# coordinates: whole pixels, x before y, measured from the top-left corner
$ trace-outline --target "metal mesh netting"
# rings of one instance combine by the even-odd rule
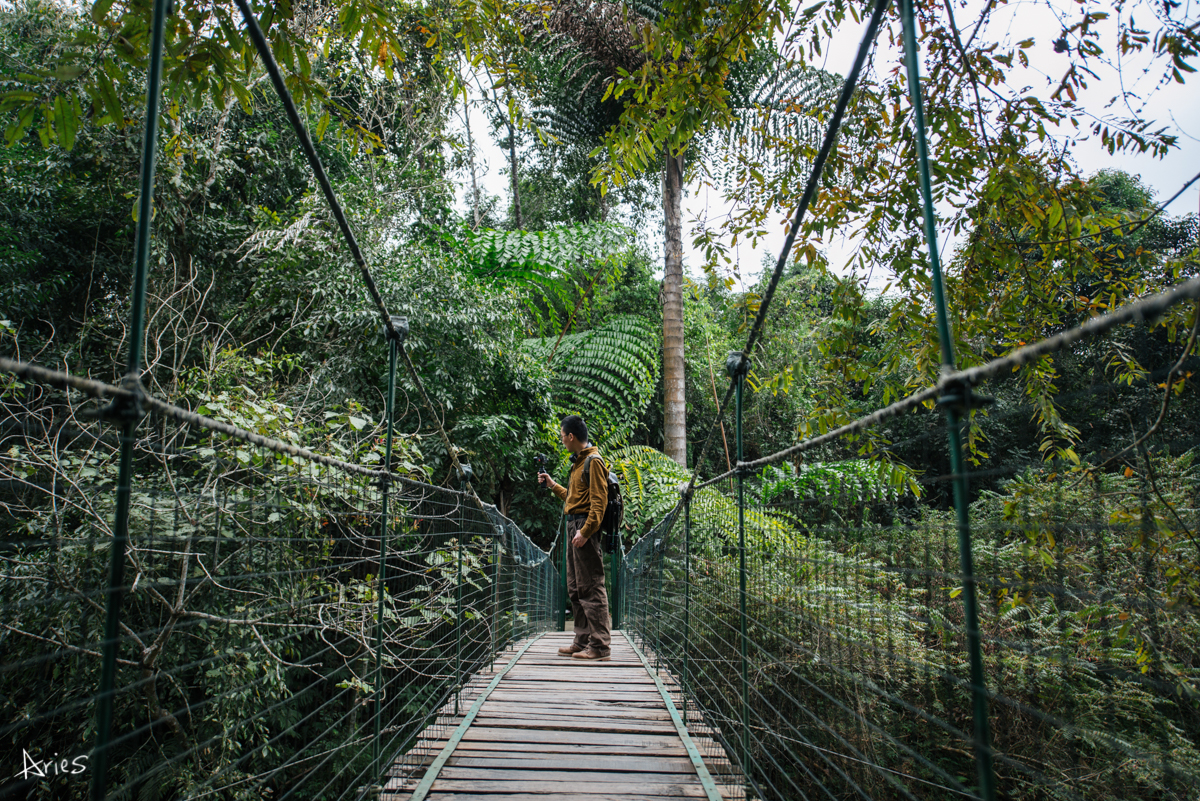
[[[1080,443],[1077,457],[1043,460],[1035,448],[1002,450],[973,471],[969,528],[961,529],[947,498],[952,475],[936,468],[945,461],[945,442],[933,408],[890,424],[891,448],[930,453],[912,474],[916,488],[889,480],[894,472],[854,458],[865,440],[840,441],[745,476],[740,507],[736,477],[700,490],[637,542],[624,560],[623,624],[681,686],[690,731],[712,736],[710,759],[728,754],[736,769],[722,775],[728,790],[771,799],[981,797],[976,760],[979,747],[992,758],[998,797],[1019,799],[1193,799],[1200,793],[1200,549],[1200,444],[1190,395],[1155,429],[1164,375],[1152,373],[1139,383],[1098,382],[1058,401],[1065,414],[1089,409],[1096,429]],[[977,734],[962,593],[968,582],[976,588],[989,736],[982,744]],[[1001,379],[989,387],[1001,401],[973,421],[999,440],[1017,442],[1014,430],[1034,426],[1029,403]],[[1144,414],[1128,422],[1108,412],[1145,396]],[[973,579],[964,574],[959,535],[967,536],[973,549]],[[1062,362],[1105,352],[1080,346]]]
[[[108,797],[361,798],[472,675],[508,644],[552,625],[560,583],[553,563],[512,522],[462,493],[404,480],[391,486],[385,520],[382,489],[374,480],[194,431],[161,427],[138,442],[125,567],[107,787]],[[5,483],[0,617],[0,762],[8,771],[0,797],[81,797],[92,777],[95,718],[115,500],[115,447],[94,424],[57,428],[50,422],[5,431],[0,463]]]

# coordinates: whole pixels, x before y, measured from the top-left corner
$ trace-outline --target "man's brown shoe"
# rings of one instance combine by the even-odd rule
[[[569,657],[586,649],[583,646],[573,643],[571,645],[564,647],[558,649],[558,654],[562,656]]]
[[[573,659],[593,661],[609,661],[612,657],[608,654],[602,654],[590,646],[585,649],[581,650],[573,655]]]

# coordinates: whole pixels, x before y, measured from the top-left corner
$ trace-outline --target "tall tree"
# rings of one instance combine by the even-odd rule
[[[664,451],[681,466],[687,463],[683,289],[682,209],[688,155],[696,138],[719,131],[741,114],[804,112],[801,96],[736,90],[738,80],[797,88],[795,65],[769,58],[767,71],[737,68],[754,54],[771,52],[769,34],[781,25],[781,8],[759,2],[737,2],[715,7],[686,3],[556,2],[545,15],[525,24],[528,35],[569,56],[565,69],[580,80],[576,98],[560,93],[558,101],[579,103],[590,93],[605,89],[598,101],[592,101],[592,125],[562,125],[568,135],[591,137],[598,145],[592,154],[600,157],[592,178],[605,192],[654,171],[661,174],[664,243],[663,320]],[[741,107],[728,103],[730,98],[746,101]],[[568,116],[562,108],[556,119]]]

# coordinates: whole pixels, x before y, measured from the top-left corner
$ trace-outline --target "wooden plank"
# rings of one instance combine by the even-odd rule
[[[562,668],[555,671],[540,673],[525,673],[515,676],[507,676],[505,682],[506,686],[518,686],[523,687],[538,684],[561,686],[565,683],[581,683],[638,687],[646,686],[655,687],[653,681],[648,677],[625,677],[615,673],[598,669],[585,669],[581,671],[570,668]]]
[[[548,700],[553,699],[569,705],[581,695],[580,688],[573,691],[568,687],[550,686],[531,692],[515,688],[502,682],[499,687],[493,690],[489,698],[517,700],[527,700],[532,697]],[[587,688],[589,700],[645,700],[649,698],[658,698],[661,705],[662,698],[657,691],[651,692],[647,689],[628,689],[621,687],[588,687]]]
[[[534,701],[519,704],[510,702],[498,703],[489,699],[480,712],[487,715],[522,713],[529,715],[546,716],[594,717],[614,719],[658,720],[670,720],[669,714],[665,711],[638,707],[615,706],[610,704],[604,705],[579,704],[568,707],[552,705]]]
[[[630,793],[593,792],[589,793],[577,792],[556,792],[538,795],[539,801],[625,801],[631,797]],[[524,793],[516,794],[489,794],[485,796],[479,794],[439,793],[432,793],[427,797],[432,801],[479,801],[484,798],[488,801],[526,801],[530,796]],[[672,801],[699,797],[703,798],[703,794],[699,796],[663,795],[645,795],[637,797],[653,798],[657,801]]]
[[[544,730],[562,732],[608,732],[634,735],[643,734],[657,734],[668,736],[676,732],[672,724],[656,724],[633,721],[600,721],[592,718],[571,720],[521,719],[505,717],[486,717],[481,713],[478,717],[480,724],[496,728]]]
[[[480,727],[472,726],[463,737],[463,743],[478,741],[521,743],[553,743],[562,742],[564,738],[561,732],[532,729],[509,729],[493,727]],[[679,744],[678,736],[654,735],[643,735],[637,738],[632,738],[626,735],[607,733],[579,732],[572,735],[572,739],[581,744],[617,745],[630,744],[632,740],[644,741],[655,746],[662,746]]]
[[[515,788],[511,782],[497,782],[482,781],[470,783],[450,782],[444,784],[439,782],[430,797],[484,798],[488,801],[495,801],[506,796],[517,798],[532,795],[565,795],[569,797],[583,796],[592,799],[596,796],[621,798],[645,796],[659,798],[704,798],[703,788],[678,785],[646,785],[634,783],[612,784],[601,786],[582,786],[574,782],[549,782],[545,781],[527,782]]]
[[[686,750],[681,747],[647,748],[630,747],[624,749],[618,745],[598,745],[569,743],[551,744],[539,744],[537,748],[518,752],[513,751],[510,744],[492,743],[471,743],[462,745],[455,751],[455,755],[506,758],[554,759],[561,755],[626,756],[632,757],[651,756],[659,756],[673,758],[686,758]]]
[[[609,773],[634,773],[639,774],[652,773],[694,775],[695,769],[687,758],[669,758],[656,755],[650,756],[600,756],[592,754],[568,754],[540,755],[541,758],[527,758],[521,755],[497,756],[458,756],[456,752],[447,763],[447,767],[476,768],[491,768],[507,770],[567,771],[586,770],[602,770]]]
[[[525,743],[474,741],[461,743],[456,752],[470,753],[478,755],[486,753],[552,755],[562,753],[591,753],[599,755],[625,755],[658,754],[666,756],[679,756],[687,753],[681,744],[658,745],[643,743],[643,738],[627,738],[627,743],[580,743],[565,741],[550,743]],[[522,751],[515,751],[514,746],[528,746]],[[431,755],[426,761],[432,760]]]
[[[580,697],[582,689],[586,688],[588,694],[594,697],[596,692],[620,692],[652,694],[659,696],[657,688],[652,682],[644,683],[626,682],[595,677],[583,677],[567,676],[560,680],[515,680],[511,682],[505,680],[495,691],[520,692],[533,694],[548,693],[564,694]]]
[[[616,714],[608,716],[596,714],[596,710],[581,709],[577,711],[564,709],[554,712],[544,712],[539,709],[507,710],[481,712],[481,716],[494,722],[482,725],[497,725],[495,721],[509,720],[522,721],[521,725],[532,724],[553,727],[566,720],[573,720],[583,724],[600,724],[617,725],[634,730],[645,727],[657,728],[665,725],[675,731],[670,721],[657,717],[652,717],[656,711],[652,708],[622,707],[611,711],[630,713],[622,715]]]
[[[571,770],[565,771],[516,769],[444,767],[434,785],[435,790],[450,781],[459,780],[466,782],[481,781],[529,782],[544,781],[569,781],[581,786],[600,784],[625,784],[642,783],[669,784],[681,786],[701,786],[698,778],[694,772],[687,776],[676,774],[639,774],[633,782],[629,776],[598,771]]]

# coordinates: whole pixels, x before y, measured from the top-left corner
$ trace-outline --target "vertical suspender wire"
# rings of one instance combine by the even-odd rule
[[[968,507],[968,479],[962,453],[960,429],[960,408],[945,405],[963,587],[964,618],[969,659],[974,731],[974,749],[981,797],[986,801],[994,801],[996,797],[995,779],[991,748],[987,692],[985,683]],[[942,371],[955,371],[955,357],[947,311],[938,249],[919,74],[913,0],[900,0],[906,70],[914,118],[913,123],[918,159],[918,169],[924,209],[924,222],[942,355]],[[961,391],[962,412],[969,416],[970,388],[964,386]]]
[[[389,534],[389,500],[394,428],[394,401],[399,342],[398,337],[388,334],[389,362],[387,395],[385,399],[385,415],[386,419],[384,467],[385,477],[382,482],[379,561],[377,570],[378,592],[378,601],[375,644],[375,681],[373,754],[374,776],[382,778],[383,770],[381,763],[382,711],[383,690],[381,656],[383,645],[386,581],[386,559]]]
[[[140,413],[135,400],[128,400],[121,407],[116,400],[111,408],[121,415],[120,456],[113,538],[111,549],[99,691],[97,695],[96,742],[91,761],[92,772],[91,797],[96,801],[105,798],[108,757],[112,726],[121,605],[123,600],[124,562],[128,542],[133,448]],[[143,141],[130,322],[130,343],[125,377],[131,389],[137,388],[141,370],[142,344],[145,328],[146,295],[152,218],[165,25],[170,0],[158,0],[154,3],[147,81],[146,115]]]
[[[750,772],[749,755],[748,631],[747,620],[747,581],[744,492],[744,471],[739,469],[737,479],[738,511],[739,593],[739,630],[741,674],[741,735],[742,769],[744,778],[748,781]],[[736,383],[735,392],[736,439],[737,461],[739,467],[744,458],[743,449],[743,391],[746,360],[742,357],[737,364],[735,379]]]

